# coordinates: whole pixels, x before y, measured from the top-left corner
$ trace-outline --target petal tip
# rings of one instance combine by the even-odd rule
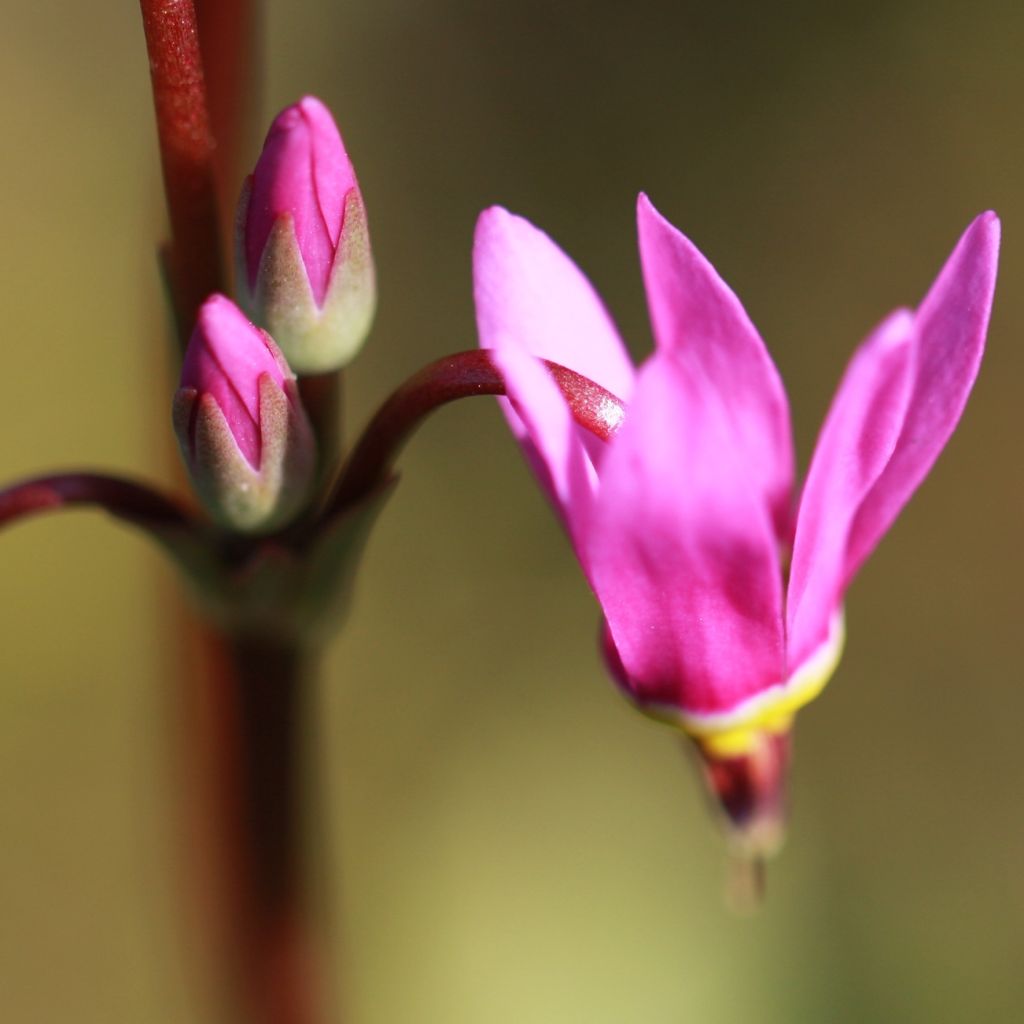
[[[512,232],[521,227],[526,227],[536,230],[529,222],[500,205],[495,204],[483,209],[478,216],[474,231],[474,244],[482,244],[488,237],[504,232]]]
[[[637,200],[637,215],[639,231],[643,232],[648,229],[654,229],[669,230],[676,233],[681,234],[656,207],[646,192],[639,192]]]
[[[975,217],[964,231],[953,253],[961,253],[993,265],[998,258],[1001,236],[1001,220],[993,210],[988,210]]]
[[[982,244],[987,244],[994,249],[998,249],[1001,236],[1001,220],[994,210],[987,210],[975,217],[964,233],[964,239],[979,237]]]
[[[877,345],[882,348],[890,348],[905,342],[908,336],[913,330],[915,322],[915,314],[912,308],[906,307],[898,307],[885,317],[873,333]]]

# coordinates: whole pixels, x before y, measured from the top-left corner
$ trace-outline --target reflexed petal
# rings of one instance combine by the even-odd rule
[[[961,238],[917,312],[912,391],[903,427],[891,459],[859,511],[851,532],[846,569],[847,583],[873,549],[930,469],[957,424],[977,374],[984,347],[995,285],[1000,231],[999,219],[990,211],[975,219]]]
[[[495,349],[495,359],[505,378],[507,391],[522,430],[521,446],[536,475],[558,511],[574,545],[579,549],[579,538],[586,522],[597,479],[576,423],[560,390],[543,364],[517,347],[509,346]]]
[[[641,195],[637,204],[640,253],[654,334],[659,350],[671,352],[690,367],[692,375],[726,401],[736,435],[737,454],[745,462],[748,479],[758,481],[770,505],[780,535],[787,539],[792,515],[793,449],[788,408],[782,382],[760,337],[736,296],[692,243],[657,212],[646,196]]]
[[[608,448],[586,541],[585,561],[636,701],[648,707],[663,706],[700,714],[726,712],[750,696],[783,679],[783,649],[781,575],[771,516],[761,493],[749,486],[749,466],[722,396],[668,354],[659,353],[642,368],[626,422]]]
[[[850,531],[863,501],[889,462],[902,428],[910,392],[915,319],[907,310],[891,314],[858,350],[845,373],[818,440],[799,507],[787,602],[787,642],[790,674],[805,661],[828,639],[829,625],[840,604],[847,579]]]
[[[604,306],[585,276],[550,238],[527,221],[497,206],[484,211],[478,220],[474,243],[474,287],[480,343],[485,349],[511,343],[539,357],[550,359],[588,377],[625,401],[630,397],[634,372],[630,358]]]

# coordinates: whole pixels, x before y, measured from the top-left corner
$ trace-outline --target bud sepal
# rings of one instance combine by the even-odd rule
[[[307,505],[316,470],[316,441],[289,366],[270,336],[250,323],[230,300],[216,294],[201,307],[182,369],[181,385],[173,400],[173,424],[196,491],[213,517],[227,528],[246,533],[268,533],[285,525]]]

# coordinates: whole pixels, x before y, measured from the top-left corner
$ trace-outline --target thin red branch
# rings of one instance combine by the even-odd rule
[[[0,491],[0,529],[31,515],[73,506],[95,506],[119,519],[165,539],[167,534],[177,531],[196,533],[203,528],[201,523],[186,509],[174,500],[147,486],[130,480],[102,474],[73,472],[38,477],[22,481]]]
[[[223,289],[223,282],[215,183],[215,141],[211,130],[196,16],[193,0],[140,0],[150,66],[163,174],[172,236],[167,255],[167,266],[180,336],[186,341],[197,307],[209,293]]]
[[[422,369],[397,389],[377,412],[359,440],[342,470],[339,480],[326,508],[325,516],[330,518],[351,503],[365,496],[385,482],[402,447],[422,421],[436,409],[458,399],[480,395],[502,395],[506,392],[504,378],[487,350],[472,350],[443,358]],[[589,379],[558,364],[544,361],[565,396],[577,423],[603,440],[607,440],[616,433],[625,416],[624,405],[618,398]]]

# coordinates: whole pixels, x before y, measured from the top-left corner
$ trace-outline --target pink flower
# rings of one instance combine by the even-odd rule
[[[363,204],[355,173],[330,112],[318,99],[308,96],[281,112],[272,124],[252,176],[248,180],[239,201],[237,251],[239,287],[242,303],[256,321],[271,331],[296,372],[323,372],[337,368],[351,357],[368,330],[376,295]]]
[[[749,755],[767,736],[785,733],[794,710],[819,692],[837,663],[842,642],[842,602],[846,587],[934,463],[958,421],[979,367],[994,289],[999,232],[996,215],[984,213],[970,225],[918,309],[893,312],[862,345],[847,368],[820,436],[794,513],[792,440],[786,399],[776,368],[740,302],[697,249],[641,196],[638,211],[640,254],[657,351],[636,371],[608,314],[582,273],[549,238],[524,220],[495,207],[481,215],[475,241],[475,293],[481,345],[494,350],[507,381],[506,417],[566,528],[603,613],[608,664],[626,693],[643,711],[680,724],[713,759]],[[563,397],[536,357],[553,360],[590,377],[629,403],[625,423],[609,444],[601,444],[574,423]]]
[[[276,528],[297,511],[307,495],[315,463],[315,443],[289,367],[269,335],[255,327],[228,298],[215,294],[202,305],[183,363],[180,386],[174,401],[174,423],[182,453],[199,494],[216,517],[234,529],[249,531]]]

